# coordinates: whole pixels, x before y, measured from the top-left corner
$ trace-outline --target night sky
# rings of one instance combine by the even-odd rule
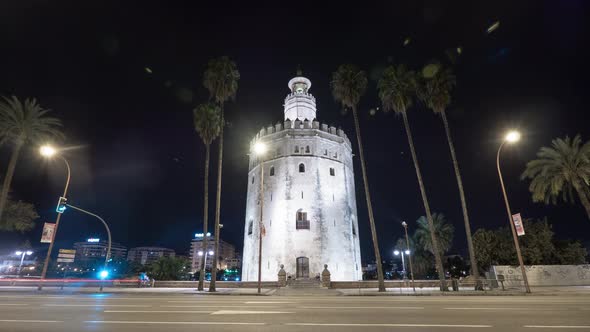
[[[458,82],[448,114],[461,167],[473,230],[507,225],[495,164],[495,155],[503,133],[513,127],[524,132],[520,144],[505,148],[502,165],[513,211],[534,218],[548,216],[558,237],[590,241],[590,225],[580,204],[544,207],[531,201],[527,182],[518,180],[526,162],[554,138],[580,133],[586,141],[590,136],[587,113],[589,30],[585,22],[588,5],[583,1],[388,1],[378,6],[363,1],[361,6],[290,1],[268,7],[251,2],[211,2],[201,5],[196,1],[133,2],[129,1],[3,1],[0,8],[0,94],[36,98],[64,122],[66,153],[73,170],[69,202],[100,214],[110,223],[114,240],[128,246],[163,245],[185,253],[195,232],[201,231],[204,147],[193,126],[192,109],[209,97],[201,82],[208,59],[227,54],[237,63],[241,76],[236,101],[228,104],[222,203],[223,238],[241,250],[247,183],[248,142],[261,127],[283,120],[282,102],[289,91],[286,82],[295,75],[298,64],[312,83],[311,93],[316,97],[319,121],[343,127],[356,148],[351,114],[343,116],[340,107],[332,98],[329,86],[330,75],[341,63],[355,63],[367,71],[371,79],[367,95],[361,100],[360,117],[380,245],[384,258],[390,258],[394,240],[403,235],[400,221],[407,220],[412,228],[424,212],[401,120],[392,114],[369,115],[369,109],[380,106],[375,90],[380,71],[389,63],[405,63],[416,70],[432,58],[444,59],[444,49],[462,47],[463,52],[455,69]],[[420,106],[408,111],[432,211],[444,213],[456,227],[453,252],[467,252],[458,192],[441,119]],[[13,184],[13,197],[34,203],[41,217],[36,228],[27,234],[0,234],[0,249],[10,249],[28,238],[38,251],[47,247],[38,243],[43,222],[55,220],[55,204],[64,184],[65,170],[60,162],[43,161],[31,146],[20,158]],[[56,246],[65,248],[90,236],[106,237],[100,222],[70,210],[63,215]],[[362,254],[365,261],[373,257],[358,158],[354,160]],[[0,172],[5,172],[10,150],[3,146],[0,152]],[[213,216],[215,172],[211,173],[211,222]],[[489,35],[485,29],[498,20],[500,27]]]

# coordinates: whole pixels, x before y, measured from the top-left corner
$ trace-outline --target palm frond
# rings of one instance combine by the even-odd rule
[[[409,70],[403,65],[399,65],[397,66],[390,66],[385,69],[382,76],[378,82],[378,92],[385,112],[393,111],[396,113],[401,113],[406,112],[408,108],[412,106],[417,83],[415,72]]]
[[[216,105],[212,103],[207,103],[199,105],[195,108],[193,112],[194,118],[194,123],[195,129],[199,134],[205,145],[210,145],[214,139],[219,136],[221,129],[221,113],[220,108]]]
[[[360,99],[365,93],[367,88],[368,82],[367,76],[365,72],[356,66],[351,64],[345,64],[338,67],[338,68],[332,75],[332,79],[330,83],[331,88],[334,99],[342,105],[344,113],[348,109],[357,106],[360,100]]]
[[[203,84],[210,94],[210,97],[220,105],[229,100],[235,100],[238,88],[238,83],[240,76],[236,63],[226,56],[221,57],[210,60],[205,71],[203,79]]]

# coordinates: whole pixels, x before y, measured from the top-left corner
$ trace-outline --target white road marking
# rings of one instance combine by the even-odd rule
[[[473,325],[451,324],[389,324],[385,323],[365,324],[358,324],[350,323],[352,324],[342,323],[286,323],[283,325],[296,326],[338,326],[347,327],[345,326],[354,327],[432,327],[455,328],[489,328],[494,327],[491,325]]]
[[[263,306],[241,305],[163,305],[159,307],[168,308],[246,308],[244,307],[251,308],[274,308],[271,306]]]
[[[217,301],[199,300],[170,300],[165,302],[172,303],[227,303],[232,301]]]
[[[266,323],[261,323],[239,322],[207,322],[185,321],[84,321],[85,323],[98,324],[158,324],[165,325],[163,324],[178,325],[266,325]]]
[[[331,306],[333,307],[325,306],[301,306],[296,308],[307,309],[396,309],[421,310],[425,308],[423,307],[401,307],[381,306],[383,307],[377,306]]]
[[[213,315],[231,315],[250,314],[292,314],[295,312],[291,312],[271,311],[255,311],[235,310],[219,310],[221,311],[216,311],[210,314]]]
[[[103,307],[107,306],[116,307],[153,307],[150,305],[138,305],[110,304],[44,304],[41,306],[56,307]]]
[[[63,323],[63,321],[45,320],[0,320],[0,322],[13,323]]]
[[[211,313],[214,311],[185,311],[165,310],[104,310],[105,313]]]
[[[522,310],[526,308],[503,307],[450,307],[448,308],[442,308],[445,310]],[[538,309],[533,309],[536,310]]]
[[[532,325],[525,325],[524,328],[539,328],[558,329],[590,329],[590,326],[552,326]]]
[[[264,301],[248,301],[243,303],[248,304],[288,304],[297,303],[295,302],[282,302]]]
[[[22,304],[6,303],[0,303],[0,306],[27,306],[30,304]]]
[[[0,298],[27,298],[31,299],[35,298],[45,299],[49,298],[54,299],[58,299],[71,298],[73,297],[57,296],[42,296],[24,295],[20,296],[6,295],[0,295]]]

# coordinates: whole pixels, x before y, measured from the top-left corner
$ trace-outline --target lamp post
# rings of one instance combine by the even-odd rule
[[[56,149],[49,145],[45,145],[40,148],[40,153],[43,157],[50,158],[57,155],[61,159],[63,160],[66,166],[67,172],[67,177],[62,197],[67,198],[67,193],[69,185],[71,172],[69,163]],[[41,275],[41,282],[39,283],[38,290],[42,290],[42,282],[46,277],[49,261],[53,247],[55,238],[58,230],[59,222],[61,217],[61,213],[57,213],[54,231],[52,237],[44,263]]]
[[[214,251],[210,250],[203,253],[203,251],[199,251],[198,254],[199,256],[203,256],[203,254],[205,255],[204,260],[204,270],[206,273],[206,266],[207,258],[208,254],[210,256],[214,254]],[[214,278],[214,276],[211,276],[211,278]]]
[[[261,295],[261,268],[262,264],[261,260],[262,256],[262,235],[264,227],[263,223],[264,189],[264,176],[263,157],[266,151],[266,145],[259,142],[254,145],[254,153],[258,156],[260,168],[260,193],[259,202],[260,208],[259,231],[258,258],[258,286],[257,293]]]
[[[514,242],[519,263],[521,270],[524,283],[526,291],[526,293],[531,293],[522,257],[519,243],[514,224],[512,219],[512,215],[506,192],[500,166],[500,154],[503,147],[507,143],[512,144],[518,142],[520,139],[520,133],[516,131],[510,131],[505,137],[497,152],[497,169],[504,199],[507,212],[508,219]]]
[[[15,253],[18,257],[18,255],[22,255],[21,256],[20,262],[17,274],[17,276],[20,276],[22,268],[23,263],[24,261],[25,255],[30,255],[34,252],[30,251],[16,251]]]
[[[402,265],[402,272],[404,281],[406,279],[407,279],[405,263],[404,254],[409,256],[410,255],[410,251],[408,250],[398,251],[400,250],[394,250],[394,255],[399,256],[397,255],[401,255]]]
[[[410,255],[408,254],[409,263],[410,269],[410,273],[412,282],[412,286],[414,293],[415,291],[414,275],[413,272],[412,259]],[[404,227],[405,233],[406,242],[407,248],[408,253],[410,251],[410,249],[409,240],[407,227],[408,227],[407,223],[404,221],[402,221],[402,226]]]

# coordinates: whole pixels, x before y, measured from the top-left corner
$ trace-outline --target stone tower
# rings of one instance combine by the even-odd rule
[[[358,280],[362,278],[351,144],[344,131],[317,122],[315,98],[309,92],[312,81],[299,75],[288,82],[291,92],[284,101],[284,121],[262,129],[250,143],[249,172],[243,254],[242,281],[256,281],[258,277],[258,255],[260,208],[260,175],[262,161],[264,192],[263,202],[262,281],[276,281],[282,263],[287,274],[295,278],[314,278],[322,272],[324,264],[328,264],[333,280]],[[266,151],[261,157],[254,154],[254,145],[262,142],[266,147]]]

